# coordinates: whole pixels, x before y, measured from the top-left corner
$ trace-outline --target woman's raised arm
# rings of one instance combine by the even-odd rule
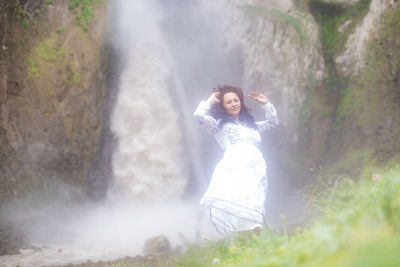
[[[265,112],[266,120],[258,122],[256,122],[256,124],[260,132],[266,131],[275,127],[279,124],[279,122],[276,110],[272,103],[269,100],[265,95],[257,91],[253,91],[255,92],[251,92],[248,96],[252,99],[261,104]]]
[[[205,101],[201,101],[200,103],[194,112],[193,116],[194,116],[195,120],[199,122],[208,132],[214,135],[215,134],[219,131],[219,127],[218,126],[219,122],[214,118],[210,115],[210,110],[212,106],[213,105],[218,103],[219,101],[219,92],[215,92],[211,94],[211,96]]]

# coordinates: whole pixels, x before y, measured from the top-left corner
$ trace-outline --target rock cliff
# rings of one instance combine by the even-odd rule
[[[105,61],[104,57],[106,6],[98,1],[59,1],[3,1],[0,5],[1,14],[0,19],[0,85],[0,170],[1,176],[0,201],[21,198],[32,200],[33,194],[41,193],[56,196],[65,193],[58,190],[59,184],[85,191],[88,185],[88,176],[94,156],[99,146],[101,133],[104,125],[104,108],[106,104]]]

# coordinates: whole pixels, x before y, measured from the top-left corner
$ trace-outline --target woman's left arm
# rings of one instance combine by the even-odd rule
[[[251,98],[260,104],[261,104],[265,112],[266,119],[264,121],[256,122],[256,124],[260,132],[266,131],[275,127],[279,124],[279,122],[276,110],[272,103],[270,102],[266,96],[261,93],[257,91],[256,91],[249,93],[249,97]]]
[[[276,110],[272,103],[270,102],[266,104],[265,104],[262,106],[265,112],[265,114],[266,120],[262,121],[256,122],[256,124],[260,132],[266,131],[275,127],[279,124],[279,122]]]

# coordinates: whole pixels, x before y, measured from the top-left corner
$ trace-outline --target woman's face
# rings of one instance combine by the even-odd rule
[[[241,103],[239,98],[237,94],[233,92],[229,92],[223,95],[223,106],[225,110],[228,114],[233,116],[236,118],[237,118],[241,110]]]

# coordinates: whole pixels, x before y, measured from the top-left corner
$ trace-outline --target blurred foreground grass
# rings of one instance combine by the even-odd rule
[[[238,236],[191,247],[184,255],[176,260],[176,266],[243,266],[247,267],[258,266],[272,267],[277,266],[323,266],[327,267],[340,266],[365,267],[369,266],[390,267],[400,267],[400,165],[380,173],[376,173],[370,178],[364,178],[356,182],[348,178],[337,179],[332,186],[324,185],[320,192],[312,195],[310,199],[319,212],[319,215],[314,216],[305,228],[297,228],[295,233],[288,235],[266,229],[260,236]]]

